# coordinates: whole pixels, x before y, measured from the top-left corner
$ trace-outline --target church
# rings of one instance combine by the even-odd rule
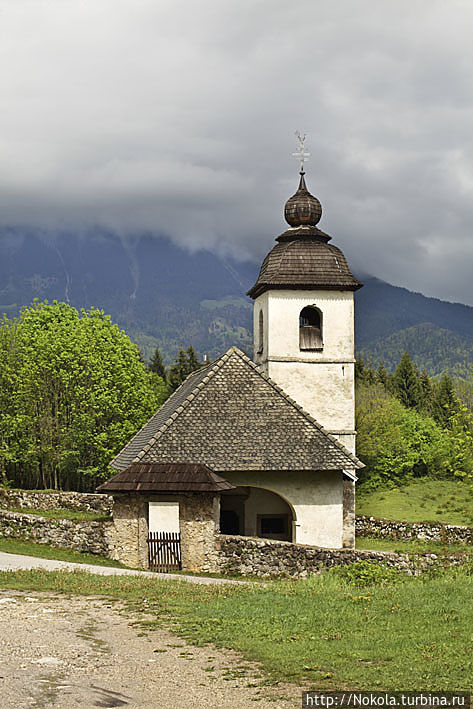
[[[363,285],[353,275],[341,250],[329,243],[332,238],[317,227],[323,211],[319,200],[308,192],[302,160],[298,191],[286,203],[284,212],[288,227],[264,260],[257,281],[247,293],[254,301],[254,360],[234,346],[221,357],[192,373],[110,463],[119,473],[98,489],[114,496],[118,516],[130,520],[130,509],[140,510],[137,531],[142,547],[149,532],[185,533],[184,526],[204,517],[198,498],[210,500],[206,510],[215,534],[251,536],[335,549],[353,548],[356,470],[364,466],[355,454],[354,347],[354,292]]]

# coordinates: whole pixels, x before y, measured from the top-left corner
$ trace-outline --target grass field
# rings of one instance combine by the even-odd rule
[[[143,612],[154,614],[157,620],[143,621],[144,630],[163,623],[194,644],[210,643],[240,651],[246,658],[260,662],[266,673],[275,681],[294,681],[304,688],[334,689],[351,688],[396,690],[466,690],[473,686],[473,577],[471,567],[432,576],[414,578],[380,570],[373,575],[365,564],[361,572],[354,567],[348,569],[354,580],[342,577],[340,569],[301,581],[283,581],[241,586],[200,586],[174,581],[149,580],[139,577],[101,577],[78,572],[73,573],[33,571],[0,573],[0,588],[93,595],[125,601],[131,618]],[[361,576],[372,580],[363,583]]]
[[[54,547],[46,544],[42,544],[16,539],[0,537],[0,551],[13,554],[18,554],[32,556],[42,558],[86,564],[91,564],[114,567],[125,568],[122,564],[102,556],[76,552],[66,548]]]
[[[364,493],[362,487],[358,489],[356,508],[357,514],[410,522],[420,522],[424,521],[443,522],[448,524],[469,525],[473,526],[473,486],[466,484],[444,480],[426,480],[415,481],[401,488],[377,490],[371,493]]]

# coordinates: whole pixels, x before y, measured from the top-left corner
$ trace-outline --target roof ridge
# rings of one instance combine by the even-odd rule
[[[281,388],[277,383],[262,371],[261,367],[251,360],[245,353],[235,346],[231,348],[232,349],[253,369],[292,405],[324,435],[329,439],[344,453],[348,456],[357,467],[365,467],[365,465],[334,436],[326,431],[324,427],[310,414]]]
[[[222,356],[205,367],[210,370],[208,375],[204,377],[200,383],[193,389],[183,402],[175,409],[157,431],[141,449],[132,462],[139,462],[143,457],[172,424],[184,410],[198,395],[203,390],[207,384],[220,369],[228,359],[233,348],[229,348]],[[165,403],[166,404],[192,376],[203,372],[204,366],[186,376],[186,378]]]

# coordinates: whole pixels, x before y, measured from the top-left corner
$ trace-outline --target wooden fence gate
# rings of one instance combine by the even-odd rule
[[[167,572],[182,569],[180,532],[150,532],[148,539],[148,552],[149,570],[157,572]]]

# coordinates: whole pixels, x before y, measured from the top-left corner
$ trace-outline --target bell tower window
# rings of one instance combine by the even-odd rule
[[[322,314],[320,310],[314,306],[307,306],[301,310],[299,318],[299,346],[300,350],[319,351],[323,349],[322,330]]]
[[[259,313],[258,328],[258,341],[257,354],[262,354],[264,346],[264,337],[263,339],[264,332],[264,328],[263,313],[261,309]]]

